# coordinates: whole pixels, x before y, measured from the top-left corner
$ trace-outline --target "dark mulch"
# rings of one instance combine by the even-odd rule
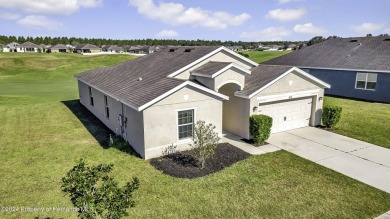
[[[203,169],[199,168],[196,161],[193,150],[178,152],[163,157],[151,159],[150,163],[157,169],[161,171],[165,174],[175,177],[192,179],[208,175],[215,172],[219,171],[237,162],[247,158],[251,155],[227,143],[222,143],[217,146],[213,158],[206,160],[206,164]]]
[[[250,144],[256,147],[257,147],[269,144],[270,143],[265,142],[264,144],[255,144],[254,140],[252,139],[247,140],[249,139],[243,139],[245,138],[241,139],[240,140],[248,144]]]

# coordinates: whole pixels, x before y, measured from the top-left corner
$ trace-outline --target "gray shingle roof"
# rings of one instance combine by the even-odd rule
[[[211,61],[207,63],[192,71],[193,73],[197,73],[207,75],[211,75],[215,73],[224,68],[230,64],[232,63],[230,62],[215,62]]]
[[[174,52],[170,52],[171,46],[158,52],[116,65],[109,67],[103,67],[95,69],[76,75],[77,78],[93,86],[95,86],[116,98],[120,99],[130,104],[135,107],[139,107],[147,103],[184,82],[182,80],[167,78],[168,75],[180,69],[217,49],[219,47],[197,47],[189,52],[185,52],[186,47],[178,47]],[[142,78],[142,80],[137,79]]]
[[[245,76],[245,82],[244,89],[235,93],[244,96],[248,96],[255,92],[266,85],[280,76],[285,73],[293,67],[291,66],[285,66],[269,65],[265,65],[261,64],[251,69],[251,74],[249,74]]]
[[[296,51],[265,62],[262,64],[281,65],[287,65],[301,67],[326,68],[337,69],[373,70],[380,71],[390,71],[390,37],[369,37],[347,38],[340,38],[330,39],[325,41]],[[355,42],[352,40],[358,40]]]
[[[39,46],[33,43],[29,42],[25,42],[25,43],[19,45],[19,47],[26,48],[38,48]]]
[[[100,48],[95,45],[91,44],[79,44],[75,47],[76,51],[78,49],[89,49],[96,50],[100,50]]]
[[[68,47],[66,45],[62,44],[56,44],[58,45],[51,46],[50,49],[68,49]]]

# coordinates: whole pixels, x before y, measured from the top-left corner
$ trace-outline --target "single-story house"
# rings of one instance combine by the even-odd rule
[[[102,51],[105,52],[119,53],[123,51],[123,48],[115,45],[104,45],[106,46],[102,46]]]
[[[19,45],[19,46],[21,50],[21,52],[38,52],[38,48],[40,48],[39,46],[33,43],[29,42],[25,42],[25,43]]]
[[[227,48],[233,51],[237,51],[236,52],[244,50],[243,49],[243,47],[241,46],[231,46],[227,47]]]
[[[308,126],[315,126],[320,124],[324,89],[331,86],[295,67],[286,66],[260,65],[224,47],[212,47],[200,46],[198,47],[168,47],[149,55],[145,56],[110,67],[102,67],[81,73],[75,76],[78,81],[79,94],[80,102],[109,128],[122,137],[145,159],[161,156],[164,149],[171,144],[177,145],[178,150],[184,150],[189,148],[190,139],[196,120],[202,120],[214,124],[218,133],[222,137],[222,129],[247,139],[251,138],[249,131],[249,117],[254,114],[266,114],[273,118],[272,133]]]
[[[52,53],[67,53],[69,51],[67,46],[63,44],[56,44],[58,45],[51,46],[47,51],[47,52]]]
[[[95,45],[91,44],[81,44],[77,45],[74,49],[74,51],[77,53],[94,53],[101,52],[101,49]]]
[[[3,52],[22,52],[20,46],[19,48],[19,43],[13,42],[11,43],[10,43],[4,46],[3,48]]]
[[[326,90],[325,94],[329,95],[380,102],[390,103],[390,36],[380,36],[378,37],[333,38],[310,46],[308,46],[283,56],[265,62],[265,64],[276,65],[283,65],[296,66],[304,70],[314,76],[332,85],[332,88]]]

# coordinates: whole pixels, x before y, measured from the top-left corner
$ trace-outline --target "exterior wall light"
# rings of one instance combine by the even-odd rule
[[[323,99],[323,97],[319,97],[319,101],[322,101]]]
[[[258,107],[256,106],[254,107],[253,108],[253,112],[257,112]]]

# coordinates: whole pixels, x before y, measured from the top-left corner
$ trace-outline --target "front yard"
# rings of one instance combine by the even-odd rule
[[[72,75],[79,71],[98,66],[114,64],[131,58],[123,56],[95,57],[37,54],[33,57],[16,54],[10,57],[0,53],[1,62],[17,63],[19,70],[15,71],[3,64],[0,68],[0,207],[10,207],[63,208],[72,206],[70,201],[60,189],[61,179],[76,163],[80,158],[84,158],[88,164],[114,163],[113,177],[122,183],[136,176],[140,178],[140,189],[133,194],[138,206],[129,210],[130,218],[373,218],[389,210],[390,202],[390,194],[381,191],[311,162],[284,151],[258,156],[252,156],[209,176],[193,179],[180,179],[163,174],[146,161],[128,153],[124,149],[105,148],[109,133],[77,100],[77,87]],[[77,213],[60,211],[38,212],[8,212],[0,211],[0,218],[20,218],[49,217],[75,218]],[[333,99],[326,97],[326,101],[338,101],[345,105],[343,119],[335,131],[342,130],[345,124],[354,116],[348,115],[348,101]],[[363,115],[378,121],[385,121],[381,115],[370,113],[371,107]],[[373,129],[371,134],[386,137],[384,130]],[[37,66],[40,62],[51,66]],[[390,109],[386,105],[377,109]],[[51,61],[41,62],[40,60],[54,59]]]

